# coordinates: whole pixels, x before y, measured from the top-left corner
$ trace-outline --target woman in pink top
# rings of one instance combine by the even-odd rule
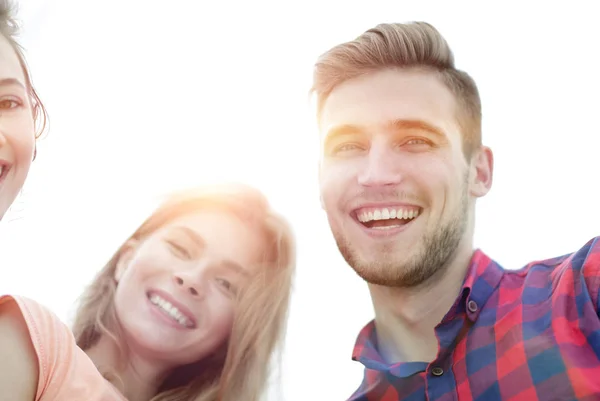
[[[0,400],[23,401],[167,400],[198,401],[258,401],[265,391],[274,354],[281,344],[285,326],[295,262],[294,238],[286,221],[271,210],[267,201],[259,191],[243,185],[230,185],[185,192],[172,196],[154,212],[116,252],[82,296],[71,331],[50,312],[35,302],[23,297],[5,296],[0,298]]]
[[[11,13],[10,4],[5,0],[0,0],[0,221],[21,190],[35,154],[35,141],[44,130],[46,123],[46,112],[33,86],[23,53],[22,49],[16,41],[17,27]]]

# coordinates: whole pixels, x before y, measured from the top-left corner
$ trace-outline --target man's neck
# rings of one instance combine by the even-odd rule
[[[375,311],[375,320],[379,352],[388,363],[405,362],[429,362],[435,359],[438,351],[438,342],[434,330],[455,302],[464,280],[473,251],[472,246],[464,247],[458,249],[451,263],[444,272],[443,276],[415,288],[399,288],[371,285],[369,287]]]
[[[114,343],[103,335],[97,344],[85,351],[98,369],[102,371],[109,369],[111,374],[116,374],[120,380],[112,383],[123,395],[128,401],[145,401],[149,400],[156,394],[159,385],[164,379],[168,370],[158,366],[159,364],[153,363],[139,356],[132,352],[128,360],[122,361],[119,351]]]

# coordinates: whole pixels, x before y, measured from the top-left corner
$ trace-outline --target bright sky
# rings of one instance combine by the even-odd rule
[[[455,52],[458,67],[467,70],[479,84],[484,109],[484,141],[495,151],[495,178],[492,191],[479,202],[475,244],[507,268],[518,268],[528,261],[572,252],[600,232],[598,175],[600,67],[597,39],[600,33],[592,2],[568,1],[568,8],[544,2],[465,2],[365,1],[333,0],[318,5],[307,2],[256,1],[218,2],[135,0],[22,0],[20,16],[25,25],[23,40],[36,85],[51,114],[51,132],[38,146],[38,154],[23,194],[0,227],[0,293],[18,293],[37,299],[70,323],[75,299],[117,248],[148,214],[160,195],[175,189],[221,180],[240,180],[255,184],[267,193],[275,207],[290,218],[297,235],[299,258],[286,350],[282,395],[273,395],[269,401],[346,400],[362,379],[362,366],[349,359],[358,331],[374,314],[366,286],[345,264],[336,247],[319,204],[317,176],[318,140],[307,97],[314,59],[337,42],[349,40],[380,22],[423,20],[433,23],[446,37]]]

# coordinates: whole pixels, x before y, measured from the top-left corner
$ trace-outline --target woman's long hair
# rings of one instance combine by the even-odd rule
[[[286,220],[272,211],[265,197],[258,190],[244,185],[233,184],[182,192],[172,196],[155,211],[135,232],[129,239],[141,240],[177,217],[203,210],[223,210],[231,213],[257,230],[257,234],[264,237],[266,245],[262,267],[241,292],[237,303],[232,331],[228,341],[210,356],[196,363],[176,368],[160,386],[158,394],[150,401],[258,401],[264,393],[273,368],[279,365],[282,345],[286,324],[296,257],[294,236]],[[126,356],[128,351],[123,341],[114,305],[114,296],[117,284],[114,278],[116,266],[129,241],[125,241],[88,287],[82,296],[74,320],[73,330],[77,345],[85,351],[97,343],[101,336],[109,337]],[[118,382],[118,378],[109,372],[101,372],[113,383]]]

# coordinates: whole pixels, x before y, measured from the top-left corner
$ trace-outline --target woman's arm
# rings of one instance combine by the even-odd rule
[[[39,372],[36,356],[26,324],[15,301],[0,305],[0,401],[34,401],[36,395]]]

